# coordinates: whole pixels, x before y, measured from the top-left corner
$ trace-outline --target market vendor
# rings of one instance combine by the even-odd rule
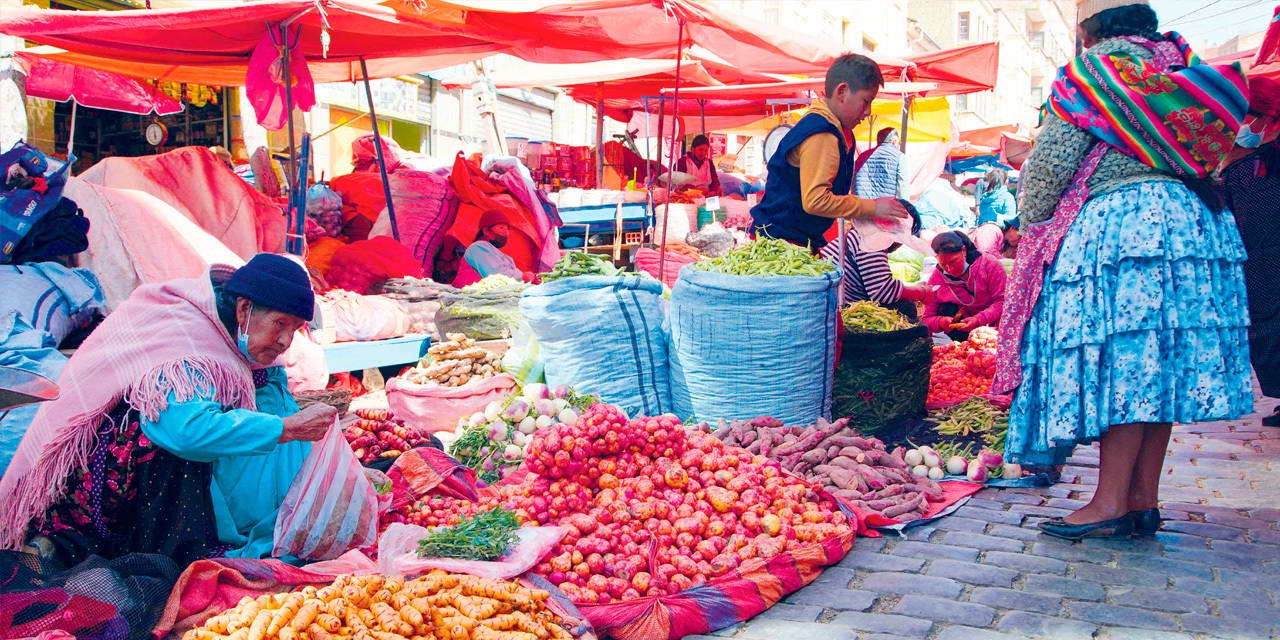
[[[693,175],[695,180],[682,186],[683,189],[699,189],[709,196],[717,196],[722,195],[722,190],[715,166],[710,156],[710,144],[706,135],[699,134],[694,138],[689,152],[677,160],[673,170]]]
[[[62,397],[41,407],[0,484],[0,549],[25,549],[70,566],[92,554],[110,559],[132,552],[164,554],[182,565],[209,556],[261,558],[271,554],[276,513],[312,446],[333,424],[336,410],[320,403],[298,411],[278,359],[289,347],[296,331],[312,318],[315,301],[306,269],[289,257],[261,253],[237,270],[215,265],[205,277],[141,286],[100,325],[69,360],[59,380]]]
[[[978,249],[983,253],[997,258],[1014,259],[1017,253],[1017,248],[1021,238],[1019,217],[1015,217],[999,222],[987,222],[970,231],[969,235]]]
[[[845,253],[843,282],[845,303],[869,300],[881,306],[897,311],[912,321],[916,321],[919,315],[916,302],[925,300],[930,290],[923,284],[907,284],[893,277],[890,267],[888,255],[902,246],[897,242],[881,250],[869,250],[862,247],[863,242],[858,233],[852,229],[845,233]],[[839,244],[834,242],[824,246],[819,255],[839,265]],[[920,232],[920,218],[914,207],[906,206],[913,219],[911,233],[917,236]]]
[[[476,239],[466,250],[460,263],[457,275],[452,284],[456,287],[467,286],[490,276],[499,274],[532,283],[534,277],[532,273],[521,271],[513,259],[501,251],[509,240],[510,226],[505,214],[497,209],[490,209],[481,215]]]
[[[997,258],[981,253],[968,236],[958,230],[938,234],[930,244],[937,256],[938,266],[927,283],[934,289],[934,294],[926,300],[923,321],[933,333],[945,333],[954,340],[965,341],[974,329],[984,326],[994,326],[999,322],[1004,306],[1007,273]]]
[[[768,162],[768,175],[764,199],[751,209],[751,233],[781,239],[818,251],[828,243],[824,236],[835,219],[869,218],[902,219],[909,215],[895,198],[862,199],[851,193],[855,163],[852,129],[868,115],[873,101],[884,81],[878,65],[866,56],[848,53],[832,63],[825,80],[825,99],[814,99],[807,114],[787,133]]]

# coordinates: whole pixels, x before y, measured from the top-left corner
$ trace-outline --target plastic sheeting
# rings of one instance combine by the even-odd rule
[[[133,158],[109,157],[80,174],[79,178],[88,183],[110,188],[136,190],[157,198],[213,236],[242,259],[247,260],[259,252],[281,253],[284,246],[286,221],[281,207],[235,175],[208,148],[186,147],[160,155]]]

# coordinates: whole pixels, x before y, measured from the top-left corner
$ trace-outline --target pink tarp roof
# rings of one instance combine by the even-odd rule
[[[62,102],[73,99],[79,104],[90,107],[144,115],[154,112],[162,116],[183,111],[184,106],[149,82],[109,72],[79,67],[33,56],[20,51],[14,55],[26,69],[27,80],[24,87],[28,96]]]
[[[533,62],[556,63],[585,62],[626,58],[672,58],[678,50],[678,16],[687,22],[683,46],[697,44],[734,67],[774,73],[811,73],[823,70],[845,50],[842,45],[687,0],[590,0],[560,4],[536,0],[270,0],[244,4],[219,4],[180,9],[91,12],[48,10],[28,6],[5,9],[0,16],[0,32],[63,49],[65,53],[43,52],[61,61],[141,77],[219,85],[243,85],[249,57],[262,34],[272,25],[291,20],[303,30],[299,44],[316,83],[359,79],[359,57],[367,58],[370,77],[386,77],[443,68],[502,51]],[[901,75],[909,65],[906,61],[872,54],[880,65]],[[328,48],[322,46],[321,32],[328,33]]]

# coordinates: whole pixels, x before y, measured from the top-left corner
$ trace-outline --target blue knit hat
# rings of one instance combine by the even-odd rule
[[[256,254],[247,264],[235,271],[223,288],[226,293],[252,301],[255,305],[294,315],[308,322],[313,319],[315,300],[308,273],[301,265],[284,256],[267,253]]]

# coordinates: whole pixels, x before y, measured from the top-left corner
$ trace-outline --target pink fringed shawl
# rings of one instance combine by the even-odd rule
[[[140,287],[99,326],[70,359],[58,380],[62,396],[40,408],[0,483],[0,549],[20,549],[31,520],[40,518],[60,495],[71,471],[85,464],[95,443],[95,434],[105,416],[122,400],[152,421],[167,406],[170,393],[179,402],[208,397],[228,408],[255,409],[255,397],[250,368],[219,319],[209,274],[202,278],[177,280]]]

